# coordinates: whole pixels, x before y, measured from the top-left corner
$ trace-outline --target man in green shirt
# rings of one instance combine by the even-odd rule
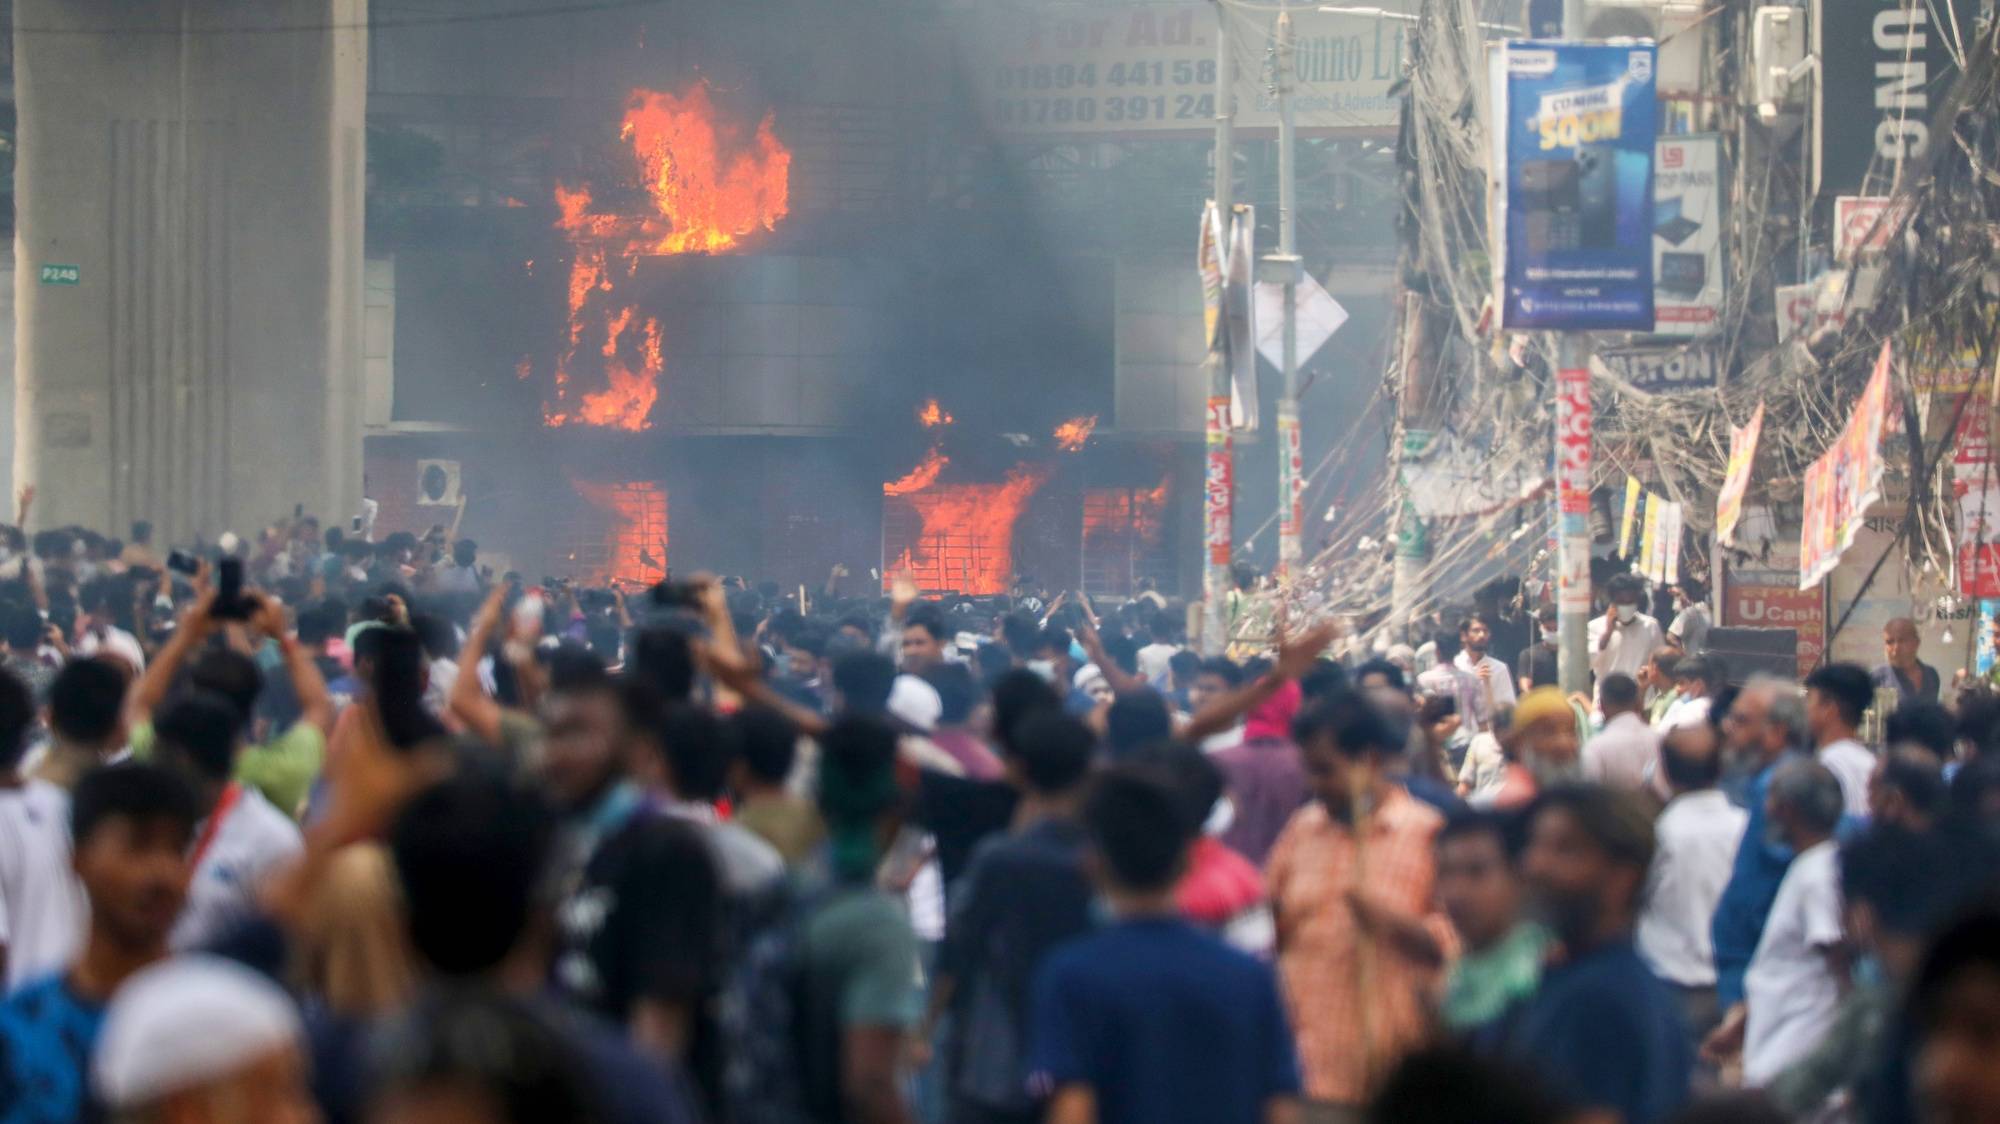
[[[1448,978],[1441,1009],[1446,1027],[1459,1034],[1472,1031],[1504,1015],[1512,1005],[1532,995],[1539,982],[1547,937],[1540,927],[1521,918],[1522,891],[1517,865],[1523,840],[1519,822],[1503,812],[1479,811],[1462,813],[1448,821],[1436,838],[1437,868],[1436,895],[1463,943],[1463,953]]]
[[[818,802],[829,833],[827,883],[807,895],[816,903],[804,920],[799,950],[802,991],[797,1028],[809,1117],[824,1124],[908,1124],[915,1119],[904,1096],[902,1065],[908,1054],[908,1039],[922,1016],[918,943],[903,903],[877,887],[873,875],[899,825],[902,800],[894,775],[898,734],[872,718],[850,717],[838,721],[822,738]]]
[[[191,687],[217,693],[235,703],[246,724],[246,744],[236,759],[235,778],[256,789],[284,813],[297,816],[324,761],[327,742],[335,717],[330,695],[309,650],[297,642],[287,628],[283,607],[275,598],[246,592],[253,604],[247,621],[222,620],[213,616],[214,594],[206,593],[183,614],[174,633],[132,688],[125,705],[134,756],[149,756],[154,742],[152,713],[164,701],[185,665]],[[266,642],[275,643],[299,709],[299,718],[274,733],[257,720],[256,702],[264,684],[253,653]]]

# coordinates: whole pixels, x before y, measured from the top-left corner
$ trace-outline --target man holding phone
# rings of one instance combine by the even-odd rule
[[[234,778],[257,790],[283,813],[296,817],[321,769],[335,716],[333,701],[311,651],[289,632],[281,603],[242,586],[240,562],[226,559],[218,569],[218,589],[203,596],[183,614],[179,624],[150,667],[134,683],[126,703],[134,754],[144,758],[154,748],[153,716],[187,663],[191,685],[226,697],[239,709],[244,725],[244,745],[236,757]],[[263,684],[253,653],[267,643],[275,643],[298,706],[298,718],[276,731],[258,717],[256,704]],[[210,646],[208,640],[219,633],[227,637],[222,645]]]

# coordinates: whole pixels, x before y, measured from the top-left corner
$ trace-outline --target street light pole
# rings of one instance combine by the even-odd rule
[[[1298,409],[1297,294],[1302,268],[1296,245],[1296,131],[1293,92],[1295,77],[1295,41],[1289,0],[1280,0],[1276,29],[1277,62],[1275,78],[1279,117],[1279,250],[1272,264],[1282,274],[1283,296],[1281,339],[1282,394],[1277,409],[1277,452],[1279,463],[1279,528],[1278,575],[1284,584],[1295,580],[1302,555],[1301,530],[1301,456]]]

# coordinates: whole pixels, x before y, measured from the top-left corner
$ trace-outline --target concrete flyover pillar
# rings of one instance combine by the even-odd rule
[[[232,529],[246,535],[299,504],[332,520],[355,510],[361,490],[363,240],[367,16],[366,0],[14,0],[15,68],[18,117],[14,480],[38,487],[36,527],[75,522],[120,531],[133,518],[149,518],[175,540]]]

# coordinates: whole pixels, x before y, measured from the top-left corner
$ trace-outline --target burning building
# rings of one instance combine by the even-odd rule
[[[420,465],[450,463],[466,497],[465,532],[524,575],[650,579],[667,568],[717,570],[818,588],[836,562],[854,576],[908,569],[928,588],[998,592],[1024,570],[1051,587],[1124,593],[1140,576],[1186,591],[1197,581],[1201,403],[1199,288],[1190,262],[1158,249],[1188,243],[1193,214],[1142,161],[1081,168],[983,123],[983,108],[961,103],[967,56],[937,47],[977,20],[863,0],[837,8],[785,0],[773,8],[698,3],[462,25],[374,38],[370,60],[368,489],[390,530],[439,522],[440,502],[415,487]],[[1198,128],[1175,140],[1098,138],[1088,152],[1114,151],[1201,154]],[[412,0],[379,0],[372,12],[388,20]]]

